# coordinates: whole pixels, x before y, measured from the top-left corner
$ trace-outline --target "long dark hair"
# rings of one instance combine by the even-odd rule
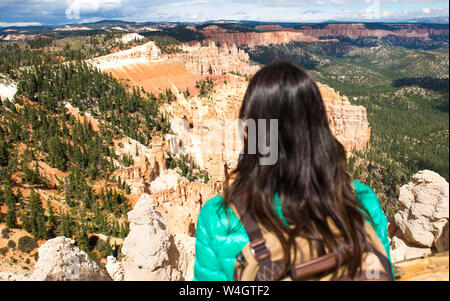
[[[346,171],[346,153],[344,147],[332,134],[323,101],[317,85],[307,72],[295,64],[282,62],[263,67],[250,80],[239,114],[241,120],[261,120],[278,119],[278,160],[272,165],[259,165],[262,155],[258,152],[251,154],[247,151],[242,155],[236,169],[229,175],[235,180],[230,184],[225,183],[224,202],[226,207],[238,198],[245,203],[250,214],[269,231],[275,233],[284,248],[284,270],[280,278],[287,272],[292,260],[289,251],[296,247],[294,237],[301,236],[309,240],[311,251],[319,256],[332,251],[337,259],[338,265],[335,272],[341,267],[346,267],[349,275],[354,277],[359,270],[362,260],[362,255],[368,248],[364,224],[363,209],[359,207],[350,178]],[[274,197],[277,192],[281,201],[283,215],[292,226],[285,225],[274,210]],[[249,146],[249,139],[245,136],[244,143],[245,151]],[[341,235],[332,232],[330,221]],[[265,126],[269,137],[269,126]]]

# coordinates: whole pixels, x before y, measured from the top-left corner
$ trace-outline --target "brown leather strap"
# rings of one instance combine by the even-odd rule
[[[336,259],[333,253],[327,254],[306,262],[301,263],[292,267],[291,272],[291,278],[294,280],[298,280],[310,277],[317,274],[333,269],[336,265]]]
[[[336,257],[335,257],[334,253],[329,253],[313,259],[293,266],[291,269],[291,276],[293,280],[298,280],[310,277],[315,275],[321,273],[331,270],[336,267],[337,263]],[[352,255],[353,253],[353,248],[347,245],[346,247]]]
[[[292,267],[290,275],[293,280],[299,280],[303,279],[328,271],[336,267],[337,262],[333,252],[325,255],[318,257],[309,261],[298,264]],[[381,263],[386,272],[387,273],[381,273],[384,279],[393,280],[392,277],[391,266],[389,261],[386,256],[374,247],[370,245],[371,250],[377,257]],[[352,250],[350,247],[350,253]]]
[[[241,218],[242,223],[247,232],[250,242],[250,246],[251,250],[255,257],[258,262],[265,260],[270,260],[270,254],[268,246],[256,221],[247,209],[245,204],[243,202],[233,201],[237,211]]]

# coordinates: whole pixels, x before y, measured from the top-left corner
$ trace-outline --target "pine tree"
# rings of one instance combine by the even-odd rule
[[[45,216],[44,211],[40,197],[41,196],[32,189],[30,196],[30,210],[31,230],[32,234],[37,238],[48,239],[48,233],[45,222]]]
[[[6,216],[6,223],[7,227],[11,228],[15,228],[17,226],[16,221],[16,213],[15,204],[10,202],[8,203],[7,204],[8,210]]]
[[[89,251],[89,238],[87,234],[87,230],[85,225],[83,224],[82,224],[78,231],[76,240],[78,245],[82,250]]]
[[[105,244],[106,244],[105,247],[105,257],[113,254],[113,250],[110,243],[110,237],[108,237]]]
[[[57,225],[57,219],[54,212],[53,207],[51,204],[50,200],[47,200],[48,216],[48,226],[49,224],[48,230],[48,234],[49,238],[53,237],[55,236],[55,232]]]
[[[10,186],[8,185],[5,189],[4,191],[5,203],[7,205],[8,209],[6,216],[6,222],[7,226],[11,228],[15,228],[17,225],[16,221],[17,217],[16,216],[16,210],[15,205],[16,201],[16,197],[13,192]]]
[[[64,236],[68,238],[72,238],[72,234],[73,228],[72,230],[73,225],[73,221],[70,216],[63,212],[61,215],[61,221],[59,225],[58,230],[59,235],[60,235]]]
[[[8,166],[9,158],[9,153],[8,146],[3,136],[1,137],[0,138],[0,166],[3,167]]]
[[[22,229],[27,230],[25,231],[31,232],[31,225],[30,220],[27,214],[27,211],[23,202],[22,195],[19,189],[17,197],[19,204],[20,211],[19,212],[20,220],[22,225]]]

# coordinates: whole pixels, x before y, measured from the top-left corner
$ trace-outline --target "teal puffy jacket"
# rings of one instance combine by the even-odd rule
[[[230,207],[226,207],[227,215],[223,203],[223,199],[219,194],[205,203],[200,212],[198,219],[196,233],[196,257],[194,271],[194,280],[205,281],[209,280],[214,281],[229,281],[233,280],[234,268],[236,257],[247,243],[249,243],[249,239],[245,229]],[[390,262],[389,243],[387,232],[387,220],[383,212],[377,197],[371,188],[357,181],[353,181],[354,186],[356,193],[356,197],[372,218],[373,223],[368,219],[384,246]],[[282,214],[281,203],[277,195],[275,197],[275,207],[279,215],[285,223],[287,223]]]

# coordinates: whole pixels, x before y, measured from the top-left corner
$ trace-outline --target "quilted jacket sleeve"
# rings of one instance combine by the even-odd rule
[[[387,256],[391,265],[392,274],[393,272],[392,263],[390,255],[390,243],[387,231],[388,221],[382,209],[379,201],[374,191],[368,186],[356,181],[353,181],[356,193],[356,197],[364,208],[365,208],[372,219],[371,221],[368,217],[368,222],[372,225],[377,235],[380,239],[386,251]]]
[[[213,249],[213,243],[210,235],[211,231],[209,229],[214,223],[213,219],[215,215],[213,203],[215,202],[208,201],[202,208],[198,217],[196,233],[196,256],[194,270],[194,281],[225,281],[227,278]]]

